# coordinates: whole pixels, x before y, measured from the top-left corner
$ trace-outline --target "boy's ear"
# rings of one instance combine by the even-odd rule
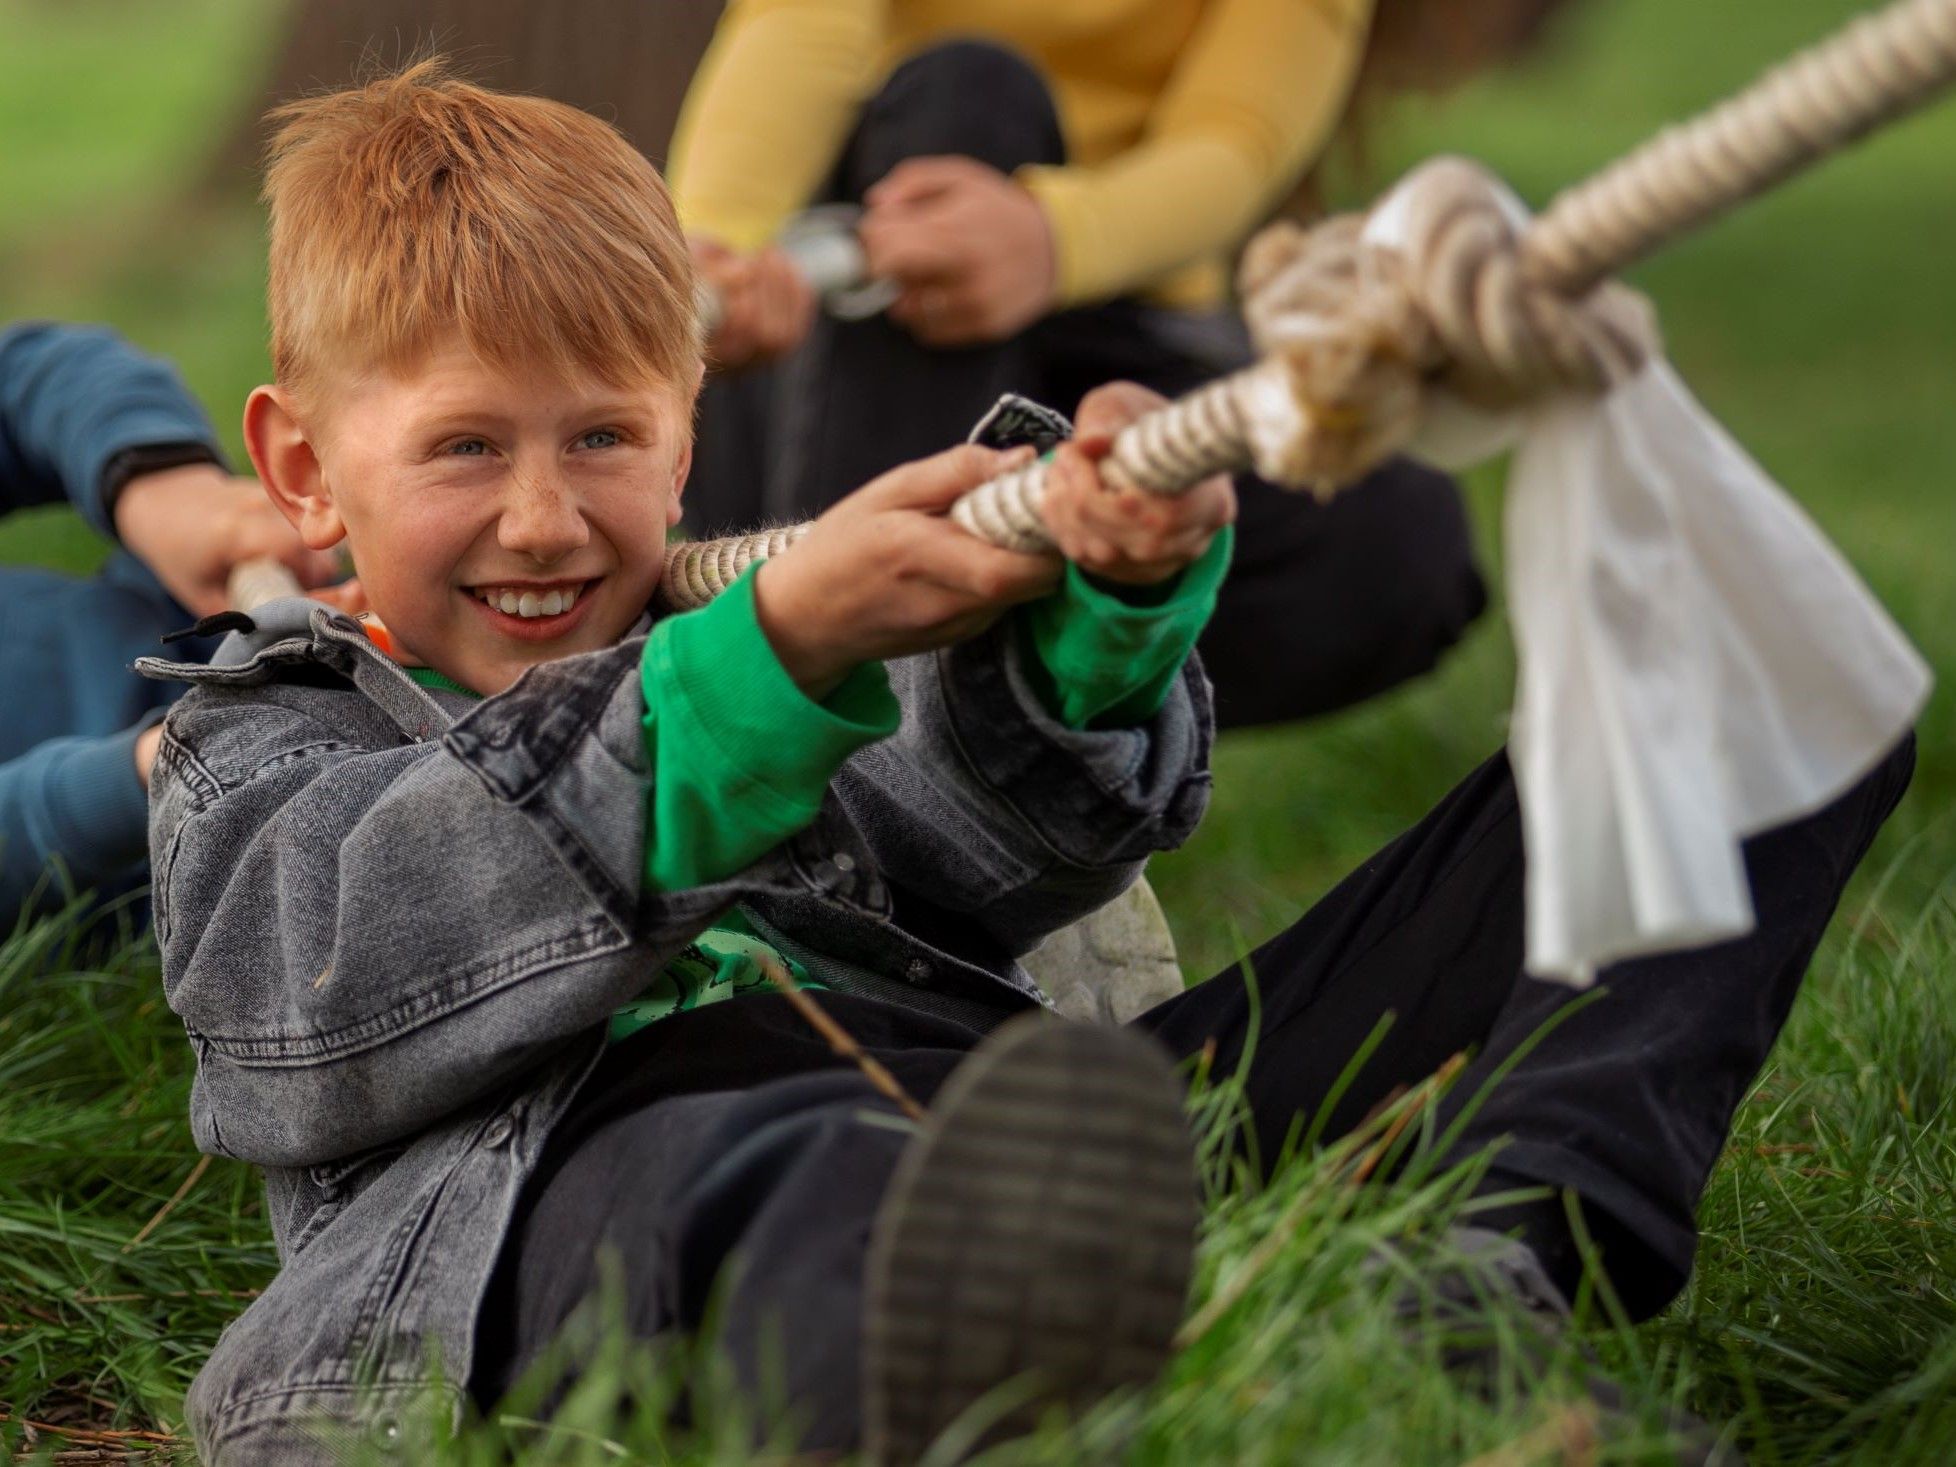
[[[705,363],[702,359],[687,392],[681,395],[680,407],[683,436],[682,445],[674,469],[667,510],[668,527],[677,526],[682,516],[682,496],[690,473],[698,424],[698,401],[705,374]]]
[[[314,551],[331,548],[346,537],[345,525],[333,501],[320,461],[284,390],[274,384],[257,387],[248,398],[244,418],[244,439],[250,458],[268,496],[298,532],[303,542]]]
[[[669,528],[677,525],[682,517],[682,496],[690,471],[694,449],[693,438],[689,435],[684,441],[679,451],[674,468],[666,513]]]

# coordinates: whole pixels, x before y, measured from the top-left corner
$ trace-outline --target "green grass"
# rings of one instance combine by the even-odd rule
[[[1956,581],[1944,564],[1956,542],[1956,281],[1946,243],[1956,235],[1956,108],[1888,134],[1639,272],[1662,309],[1673,356],[1702,396],[1836,539],[1914,636],[1944,681],[1923,721],[1921,772],[1854,889],[1705,1199],[1698,1275],[1688,1295],[1652,1325],[1623,1331],[1596,1310],[1585,1341],[1629,1389],[1644,1419],[1603,1449],[1603,1461],[1661,1459],[1661,1407],[1683,1401],[1725,1426],[1757,1462],[1941,1463],[1956,1458],[1956,703]],[[218,1328],[273,1267],[255,1184],[242,1167],[199,1167],[184,1128],[189,1058],[141,941],[82,942],[72,919],[45,923],[0,942],[0,1409],[111,1427],[181,1429],[181,1392]],[[0,0],[0,313],[108,319],[181,363],[231,437],[244,391],[264,375],[258,223],[249,205],[184,208],[181,189],[242,94],[266,40],[270,7],[252,0]],[[1557,1356],[1550,1390],[1526,1399],[1510,1379],[1492,1404],[1461,1388],[1391,1325],[1384,1302],[1396,1276],[1357,1267],[1376,1242],[1449,1216],[1463,1179],[1411,1176],[1389,1189],[1347,1186],[1344,1155],[1301,1156],[1267,1190],[1221,1185],[1209,1213],[1200,1299],[1232,1282],[1276,1221],[1289,1231],[1235,1306],[1147,1401],[1022,1448],[1024,1460],[1075,1462],[1128,1428],[1141,1463],[1555,1461],[1575,1352]],[[1310,727],[1234,737],[1219,750],[1216,808],[1190,848],[1156,862],[1155,877],[1195,977],[1300,912],[1356,861],[1415,817],[1500,740],[1513,669],[1504,626],[1491,616],[1435,676],[1367,708]],[[1534,200],[1859,8],[1843,0],[1594,0],[1522,74],[1398,111],[1376,140],[1377,182],[1438,149],[1484,157]],[[441,1461],[488,1461],[510,1440],[533,1462],[746,1460],[735,1412],[697,1438],[677,1438],[652,1409],[618,1422],[612,1387],[633,1380],[655,1401],[677,1367],[618,1349],[548,1432],[504,1424],[443,1448]],[[68,516],[46,513],[0,524],[0,557],[86,568],[101,550]],[[1499,482],[1483,475],[1472,488],[1479,523],[1492,529]]]

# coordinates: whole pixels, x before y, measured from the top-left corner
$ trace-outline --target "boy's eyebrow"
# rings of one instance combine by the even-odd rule
[[[513,415],[495,408],[459,406],[436,408],[414,420],[416,434],[439,434],[471,428],[507,428],[516,421]],[[566,410],[562,415],[564,426],[590,424],[606,419],[622,420],[656,429],[662,426],[662,414],[649,405],[623,400],[598,400]]]
[[[440,410],[413,420],[416,433],[438,435],[470,428],[492,427],[499,428],[508,426],[511,420],[506,414],[488,410],[469,408],[457,408]]]
[[[655,407],[642,403],[634,403],[627,400],[601,400],[580,408],[568,416],[580,421],[594,422],[601,419],[615,419],[657,428],[663,421],[663,416]]]

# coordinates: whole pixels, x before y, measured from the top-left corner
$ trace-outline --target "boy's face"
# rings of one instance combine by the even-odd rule
[[[542,368],[507,377],[483,365],[457,340],[435,351],[415,370],[341,381],[307,441],[318,464],[318,499],[297,515],[309,544],[348,542],[371,607],[403,651],[485,696],[505,689],[530,665],[612,644],[642,615],[659,581],[668,527],[678,520],[680,491],[690,464],[689,392],[663,384],[626,390],[587,376],[566,377]]]

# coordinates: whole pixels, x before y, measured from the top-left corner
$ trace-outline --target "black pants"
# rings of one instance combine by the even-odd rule
[[[1698,950],[1626,962],[1606,971],[1598,996],[1522,976],[1521,848],[1514,786],[1505,757],[1495,756],[1253,958],[1255,990],[1232,968],[1137,1020],[1183,1059],[1214,1043],[1217,1073],[1232,1073],[1248,1049],[1247,1092],[1258,1153],[1273,1158],[1300,1120],[1318,1120],[1327,1139],[1347,1131],[1399,1086],[1418,1082],[1462,1050],[1473,1056],[1439,1113],[1443,1122],[1479,1100],[1443,1162],[1498,1148],[1483,1190],[1562,1188],[1578,1197],[1611,1284],[1635,1318],[1654,1314],[1682,1288],[1694,1257],[1694,1209],[1738,1105],[1765,1061],[1847,880],[1908,782],[1915,753],[1910,739],[1833,806],[1746,845],[1758,922],[1751,936]],[[721,1341],[745,1381],[777,1379],[814,1419],[809,1446],[844,1446],[856,1440],[861,1286],[869,1227],[906,1136],[884,1123],[893,1110],[780,1000],[750,997],[666,1019],[610,1051],[531,1183],[484,1309],[474,1386],[488,1400],[513,1380],[597,1284],[600,1248],[617,1251],[629,1325],[645,1336],[698,1326],[719,1283]],[[822,1003],[915,1094],[928,1098],[980,1036],[967,1028],[869,1001],[824,994]],[[1564,1202],[1554,1198],[1503,1213],[1570,1287],[1577,1257]],[[1352,1083],[1331,1099],[1351,1059],[1387,1015],[1392,1024]]]
[[[1247,333],[1234,313],[1172,311],[1127,299],[1053,314],[1014,340],[954,350],[927,348],[885,318],[848,323],[819,319],[806,345],[776,369],[715,378],[704,395],[694,471],[686,497],[688,528],[703,536],[810,517],[888,468],[956,444],[1002,392],[1016,391],[1071,413],[1087,390],[1123,378],[1176,397],[1252,359]],[[1200,648],[1224,727],[1283,721],[1352,704],[1427,670],[1480,612],[1486,600],[1459,491],[1447,477],[1401,459],[1325,505],[1246,475],[1237,482],[1241,509],[1235,564]],[[1003,170],[1065,160],[1059,121],[1044,83],[1026,62],[992,45],[959,41],[923,53],[901,66],[867,107],[825,194],[854,203],[904,158],[945,154],[969,156]]]

